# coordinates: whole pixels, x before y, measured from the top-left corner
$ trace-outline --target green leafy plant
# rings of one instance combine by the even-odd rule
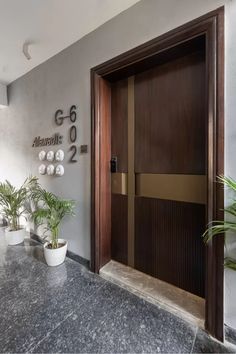
[[[236,200],[234,196],[233,201],[233,203],[224,209],[225,214],[229,217],[229,221],[226,220],[222,221],[213,221],[203,235],[204,239],[205,242],[209,242],[213,237],[218,235],[225,236],[226,232],[231,232],[236,233],[236,220],[234,221],[236,217]],[[229,177],[223,176],[219,176],[218,179],[220,183],[227,187],[234,193],[236,192],[236,181],[233,179]],[[226,256],[225,261],[225,267],[229,268],[236,271],[236,260],[232,258]],[[230,220],[233,219],[233,221]]]
[[[19,221],[20,217],[25,215],[27,211],[26,204],[37,185],[37,177],[28,177],[24,182],[19,188],[14,187],[7,179],[5,182],[0,183],[0,206],[2,215],[7,221],[11,231],[16,231],[20,229]]]
[[[59,228],[62,220],[64,216],[69,215],[74,216],[74,210],[75,202],[72,200],[68,200],[62,199],[52,193],[49,192],[40,187],[38,187],[33,194],[33,199],[37,206],[36,210],[32,213],[32,217],[34,221],[37,225],[45,223],[46,225],[46,230],[49,230],[51,233],[51,246],[53,249],[58,248]]]

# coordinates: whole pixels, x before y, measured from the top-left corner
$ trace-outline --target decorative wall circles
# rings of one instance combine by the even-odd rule
[[[49,176],[57,176],[59,177],[64,175],[64,169],[63,165],[59,164],[56,167],[54,164],[50,163],[47,167],[45,164],[41,164],[38,168],[38,172],[41,176],[46,174]],[[64,160],[64,155],[65,155],[63,150],[60,149],[55,152],[51,150],[47,152],[45,151],[41,151],[38,155],[39,160],[41,161],[45,160],[51,162],[55,160],[55,161],[60,162]]]
[[[50,151],[47,152],[47,161],[52,162],[54,159],[54,152],[50,150]]]
[[[38,156],[40,161],[41,161],[45,160],[46,156],[46,152],[43,150],[39,152]]]
[[[47,166],[47,175],[51,176],[54,175],[55,168],[54,165],[51,164]]]
[[[55,175],[58,176],[59,176],[59,177],[64,175],[64,167],[62,165],[58,165],[56,166]]]
[[[57,152],[55,154],[55,160],[58,161],[63,161],[64,159],[64,151],[60,149],[61,150],[57,150]]]
[[[43,164],[41,164],[38,169],[39,174],[44,175],[46,172],[46,166]]]

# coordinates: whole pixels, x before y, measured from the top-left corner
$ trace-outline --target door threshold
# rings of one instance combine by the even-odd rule
[[[204,328],[205,316],[205,299],[201,298],[197,296],[158,279],[152,277],[139,271],[112,260],[101,268],[99,273],[101,277],[116,284],[117,285],[135,294],[156,305],[166,309],[168,311],[173,313],[177,316],[182,318],[189,322],[193,323],[199,327]]]

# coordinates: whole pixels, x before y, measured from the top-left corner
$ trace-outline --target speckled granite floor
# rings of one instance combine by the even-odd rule
[[[0,241],[0,353],[7,353],[55,353],[59,352],[66,353],[161,353],[233,352],[232,348],[227,348],[209,338],[205,332],[179,318],[157,306],[155,306],[91,273],[85,268],[71,259],[67,259],[63,265],[53,268],[47,267],[43,260],[42,247],[34,241],[26,240],[24,244],[17,246],[6,246],[1,234]]]

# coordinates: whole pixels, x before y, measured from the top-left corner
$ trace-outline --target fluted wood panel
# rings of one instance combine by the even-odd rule
[[[135,226],[136,230],[135,239],[135,268],[141,271],[202,297],[205,295],[204,284],[205,260],[205,247],[201,237],[205,227],[205,205],[156,199],[152,198],[136,197],[135,206]]]
[[[111,238],[111,255],[112,259],[127,265],[128,255],[128,200],[127,196],[119,194],[112,194],[111,205],[112,214],[111,221],[112,219]]]
[[[205,174],[206,158],[205,145],[206,147],[206,114],[205,73],[205,54],[203,50],[171,61],[139,74],[135,75],[135,173],[191,174]]]
[[[127,172],[128,166],[127,167],[128,148],[127,146],[128,142],[128,83],[127,79],[123,79],[112,84],[111,87],[111,152],[112,156],[116,156],[118,164],[117,163],[118,168],[117,172]]]

